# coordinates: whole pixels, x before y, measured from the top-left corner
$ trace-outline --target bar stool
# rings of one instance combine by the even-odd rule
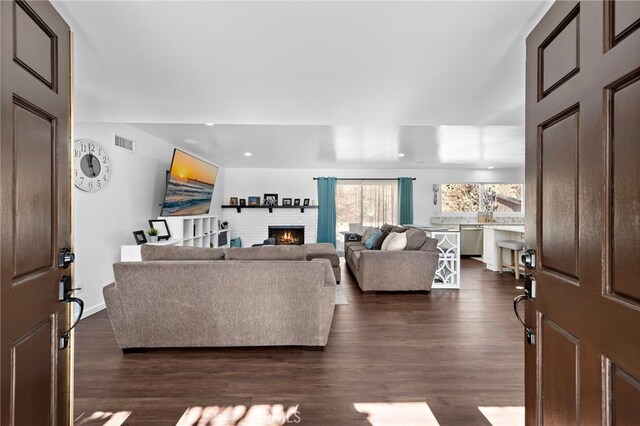
[[[516,279],[519,279],[520,275],[519,254],[524,249],[525,245],[523,242],[512,240],[502,240],[497,242],[498,249],[499,268],[499,272],[502,273],[503,271],[503,267],[507,267],[514,270]],[[503,249],[509,250],[509,256],[510,262],[514,262],[511,264],[503,264]]]

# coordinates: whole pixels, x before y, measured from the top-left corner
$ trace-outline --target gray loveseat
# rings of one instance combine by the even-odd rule
[[[367,249],[364,241],[345,241],[345,256],[348,267],[356,278],[361,291],[430,291],[438,265],[437,240],[427,236],[424,231],[415,229],[400,229],[396,226],[395,231],[406,232],[408,241],[407,247],[400,251],[390,251]]]
[[[110,320],[119,346],[123,349],[165,347],[212,347],[294,345],[321,347],[326,346],[334,312],[335,280],[330,262],[325,259],[306,260],[305,247],[232,248],[226,250],[144,245],[142,249],[143,262],[123,262],[114,264],[115,282],[105,287],[103,292]]]

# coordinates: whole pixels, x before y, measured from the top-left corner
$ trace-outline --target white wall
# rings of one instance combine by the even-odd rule
[[[136,244],[131,233],[136,230],[145,230],[149,229],[148,220],[159,216],[165,189],[166,170],[169,169],[174,146],[126,124],[114,123],[96,123],[76,122],[74,129],[74,139],[88,138],[96,141],[105,147],[111,158],[113,170],[111,181],[98,193],[87,193],[74,187],[73,195],[75,268],[74,272],[75,286],[84,289],[78,294],[85,302],[87,316],[104,308],[102,288],[113,281],[112,264],[120,260],[120,245]],[[224,193],[224,170],[220,167],[212,205],[212,213],[219,213]],[[131,153],[113,146],[114,133],[136,140],[136,153]]]
[[[264,193],[279,193],[279,199],[286,198],[308,198],[317,200],[317,182],[312,179],[315,177],[332,176],[340,178],[354,177],[379,178],[415,177],[414,188],[414,223],[428,224],[431,216],[439,215],[441,205],[433,205],[433,184],[446,183],[470,183],[479,182],[502,183],[524,183],[524,168],[513,169],[475,170],[451,169],[295,169],[264,169],[226,168],[225,177],[224,202],[228,203],[230,197],[245,198],[256,195],[262,197]],[[233,231],[232,222],[230,226]]]

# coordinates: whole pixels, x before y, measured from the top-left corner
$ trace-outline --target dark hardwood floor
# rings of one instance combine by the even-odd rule
[[[350,305],[336,307],[328,345],[323,352],[304,351],[300,348],[230,348],[152,350],[148,352],[124,355],[117,346],[106,312],[102,311],[82,321],[77,328],[75,364],[75,402],[76,424],[103,424],[109,413],[130,412],[125,425],[175,425],[189,407],[210,407],[202,417],[216,418],[216,410],[244,417],[245,424],[256,424],[252,419],[265,419],[264,409],[275,413],[281,408],[297,407],[297,413],[289,418],[290,424],[329,425],[383,425],[392,424],[491,425],[478,408],[523,406],[523,332],[512,312],[512,298],[518,294],[513,273],[500,275],[483,269],[483,263],[465,258],[462,264],[462,290],[435,290],[428,294],[363,294],[344,265],[342,282]],[[427,421],[430,409],[438,423]],[[89,421],[92,415],[104,420]],[[199,424],[183,418],[185,424]],[[201,417],[194,410],[193,418]]]

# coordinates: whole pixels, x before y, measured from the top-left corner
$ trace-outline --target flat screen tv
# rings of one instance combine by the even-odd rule
[[[199,215],[209,213],[210,206],[218,170],[216,166],[199,159],[180,150],[174,149],[173,156],[162,209],[161,216],[172,216]]]

